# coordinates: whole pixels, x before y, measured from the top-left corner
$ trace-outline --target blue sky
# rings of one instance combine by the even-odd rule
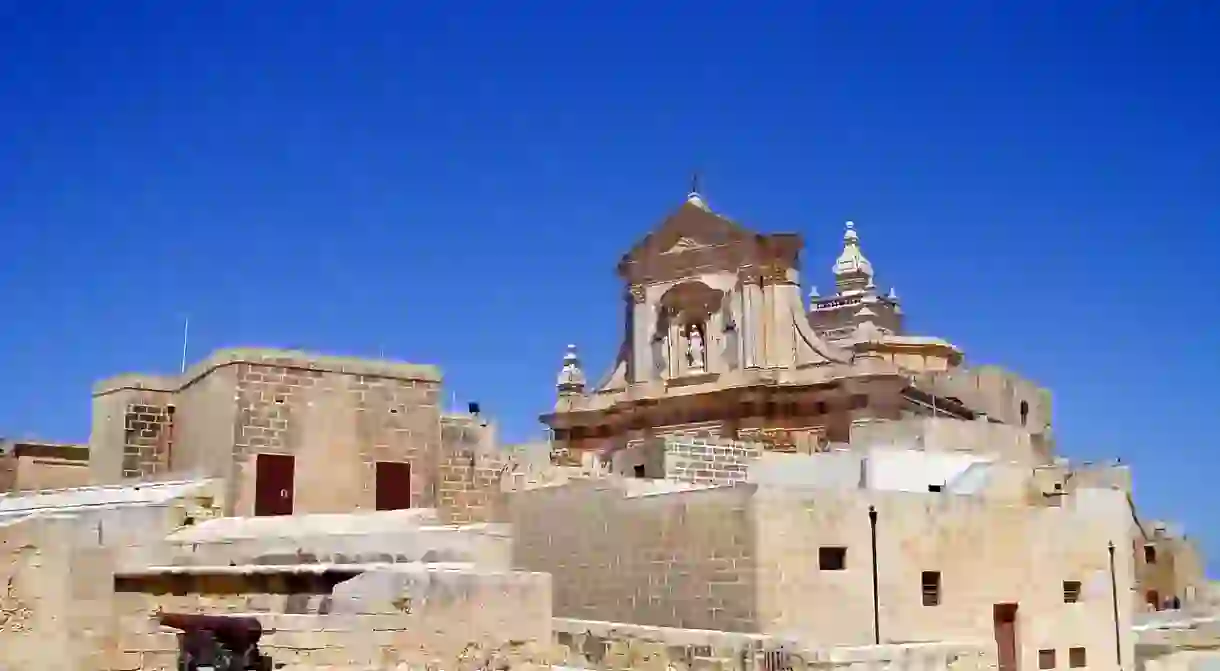
[[[1220,158],[1220,4],[1203,2],[985,2],[587,3],[82,2],[0,0],[0,307],[0,434],[83,440],[88,436],[90,383],[121,371],[176,371],[184,316],[190,314],[193,354],[225,345],[267,345],[437,363],[459,401],[479,400],[511,440],[537,436],[537,415],[548,409],[564,345],[578,343],[594,377],[606,367],[617,346],[620,290],[613,268],[620,254],[681,201],[695,167],[712,206],[762,231],[800,231],[806,238],[805,281],[826,286],[845,220],[854,220],[883,284],[897,287],[915,331],[944,337],[963,347],[972,361],[1005,364],[1055,389],[1061,450],[1079,460],[1119,457],[1134,466],[1143,514],[1182,519],[1220,556],[1220,534],[1206,525],[1218,499],[1214,381],[1220,378],[1217,261]]]

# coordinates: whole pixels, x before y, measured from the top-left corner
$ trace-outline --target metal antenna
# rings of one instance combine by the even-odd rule
[[[185,317],[183,335],[182,351],[180,372],[185,373],[187,365],[187,360],[189,336],[189,315]]]

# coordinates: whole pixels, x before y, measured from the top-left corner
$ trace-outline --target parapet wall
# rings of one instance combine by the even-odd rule
[[[950,418],[911,417],[898,420],[881,420],[857,423],[851,427],[851,442],[853,446],[870,447],[888,447],[933,451],[967,451],[984,455],[993,455],[1003,460],[1033,465],[1051,462],[1052,455],[1044,441],[1037,439],[1027,430],[1019,426],[982,421],[961,420]]]
[[[188,523],[203,523],[220,514],[222,484],[212,480],[183,480],[120,486],[93,486],[0,496],[0,519],[39,518],[54,518],[65,537],[66,547],[82,548],[103,547],[113,550],[118,568],[135,568],[167,560],[167,536]]]
[[[562,486],[513,493],[514,566],[522,570],[547,571],[553,575],[556,613],[561,616],[665,626],[742,631],[755,630],[755,592],[753,562],[753,524],[748,505],[752,487],[726,487],[671,493],[630,494],[626,483],[605,479],[573,482]]]
[[[436,366],[318,354],[309,352],[266,348],[229,348],[214,351],[206,358],[193,365],[180,375],[167,375],[132,373],[117,375],[100,381],[94,385],[93,394],[97,396],[124,389],[175,392],[182,389],[216,369],[225,366],[243,364],[279,367],[356,375],[364,375],[409,380],[441,382],[440,370]]]
[[[511,558],[511,533],[504,525],[476,524],[461,526],[437,526],[435,510],[427,509],[365,513],[252,518],[222,518],[177,531],[166,540],[171,547],[168,563],[183,565],[268,564],[340,564],[433,562],[465,562],[481,566],[508,568]]]
[[[832,648],[819,648],[791,639],[761,634],[657,627],[622,623],[555,618],[553,622],[555,641],[555,654],[565,667],[607,671],[624,671],[640,669],[720,669],[724,671],[763,671],[819,669],[862,671],[877,669],[920,671],[982,671],[996,668],[995,647],[993,642],[963,643],[949,642],[898,644]]]
[[[1048,429],[1052,423],[1052,400],[1050,392],[1024,377],[996,366],[986,365],[918,375],[917,382],[919,387],[939,396],[953,397],[962,401],[970,408],[1010,425],[1027,427],[1031,432],[1040,433]]]
[[[267,632],[259,646],[280,669],[343,669],[396,668],[400,665],[440,664],[434,668],[473,668],[468,663],[502,659],[527,664],[544,655],[551,639],[551,604],[550,577],[544,574],[445,568],[417,564],[371,569],[334,587],[333,594],[322,598],[309,594],[299,594],[292,612],[244,612],[259,619]],[[243,583],[253,572],[238,569],[229,582],[212,579],[199,594],[175,596],[171,593],[125,592],[119,602],[119,639],[113,666],[95,668],[152,670],[173,668],[177,651],[177,638],[157,624],[153,616],[157,610],[237,614],[234,604],[288,610],[294,595],[269,595],[255,601]]]

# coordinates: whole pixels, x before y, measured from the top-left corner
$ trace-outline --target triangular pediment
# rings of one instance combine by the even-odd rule
[[[623,258],[623,262],[631,262],[658,255],[674,255],[705,248],[724,245],[753,238],[755,234],[735,223],[710,211],[697,202],[688,200],[677,210],[662,221],[660,225],[636,244]]]
[[[701,243],[697,240],[688,236],[682,236],[672,247],[661,253],[667,255],[674,254],[678,254],[702,248],[708,246]]]

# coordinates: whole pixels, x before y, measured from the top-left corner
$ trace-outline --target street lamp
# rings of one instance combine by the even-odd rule
[[[1115,546],[1112,541],[1108,543],[1109,563],[1112,593],[1112,607],[1114,634],[1116,660],[1118,668],[1122,669],[1122,650],[1121,635],[1118,604],[1118,597],[1115,564]]]
[[[871,545],[872,596],[873,600],[873,624],[875,644],[880,645],[878,570],[877,535],[877,523],[878,515],[874,506],[870,505],[868,511],[868,515],[870,523]]]

